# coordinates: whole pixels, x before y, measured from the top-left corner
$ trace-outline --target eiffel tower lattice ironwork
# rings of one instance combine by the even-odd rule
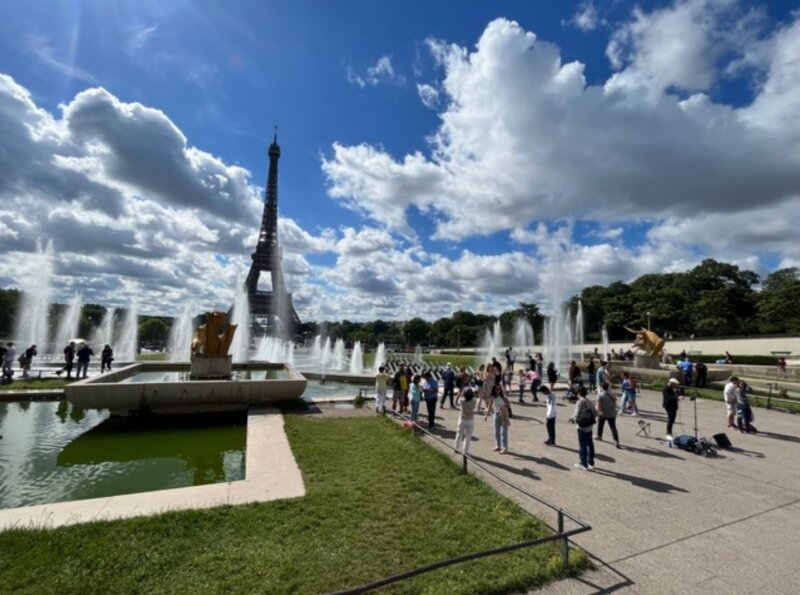
[[[277,127],[275,136],[268,150],[269,164],[264,208],[258,242],[255,250],[252,254],[252,262],[245,284],[249,302],[250,314],[255,326],[259,320],[267,320],[267,331],[274,334],[281,331],[290,336],[301,323],[293,305],[291,293],[287,292],[281,265],[282,256],[278,243],[278,233],[277,226],[278,210],[277,206],[278,162],[280,155],[280,148],[277,142]],[[259,281],[262,274],[270,275],[271,290],[259,290]]]

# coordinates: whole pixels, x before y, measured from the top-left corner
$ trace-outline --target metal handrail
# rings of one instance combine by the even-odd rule
[[[436,562],[349,589],[335,592],[332,595],[343,595],[360,594],[410,578],[436,570],[468,561],[544,544],[554,541],[560,541],[564,572],[569,572],[569,537],[592,530],[591,526],[577,516],[522,488],[508,481],[467,454],[461,453],[463,460],[463,469],[467,472],[467,460],[499,481],[524,495],[557,512],[557,527],[555,528],[546,523],[547,527],[556,532],[552,535],[471,553]],[[457,454],[456,449],[412,420],[413,427]],[[579,526],[567,531],[563,530],[565,517],[571,520]],[[394,412],[390,412],[394,418],[404,421],[411,421],[409,417]]]

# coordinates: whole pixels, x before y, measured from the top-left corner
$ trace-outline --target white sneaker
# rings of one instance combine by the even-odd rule
[[[585,467],[581,464],[579,463],[574,463],[574,465],[573,466],[578,469],[585,470],[587,470],[587,467]]]
[[[637,416],[639,414],[636,412],[634,412],[629,415],[633,416]]]
[[[596,468],[592,465],[588,465],[587,468],[589,470],[593,470]]]

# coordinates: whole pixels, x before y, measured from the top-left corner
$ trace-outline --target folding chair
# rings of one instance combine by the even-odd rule
[[[636,434],[636,436],[640,436],[649,437],[650,427],[651,429],[651,423],[647,421],[640,419],[638,421],[639,429]]]

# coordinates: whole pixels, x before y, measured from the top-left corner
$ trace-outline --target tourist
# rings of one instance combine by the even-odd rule
[[[502,375],[502,384],[505,395],[510,395],[511,391],[512,378],[512,374],[507,368]]]
[[[587,365],[587,369],[589,381],[589,390],[594,391],[596,388],[596,366],[594,358],[591,356]],[[597,351],[597,348],[594,349]]]
[[[378,373],[375,378],[376,403],[375,408],[376,413],[382,414],[385,413],[385,407],[387,396],[387,390],[388,382],[391,377],[385,372],[385,367],[380,365]]]
[[[460,442],[462,451],[465,455],[468,454],[469,444],[473,433],[474,425],[474,412],[475,406],[474,393],[471,388],[466,388],[461,395],[458,395],[456,403],[460,405],[460,412],[458,420],[456,436],[454,442],[454,449],[458,451]]]
[[[421,380],[420,375],[415,375],[412,379],[410,390],[411,421],[416,424],[418,418],[419,408],[422,396],[422,392],[420,384]]]
[[[707,366],[703,361],[699,361],[695,366],[695,386],[698,388],[706,388],[707,380]]]
[[[438,382],[429,371],[423,375],[424,381],[422,388],[423,394],[425,398],[428,416],[428,429],[430,430],[434,428],[435,424],[435,415],[438,398]]]
[[[688,357],[684,357],[678,362],[677,367],[681,372],[683,377],[683,382],[684,386],[691,386],[692,382],[693,372],[693,365],[691,361]]]
[[[725,361],[724,363],[729,365],[732,364],[733,364],[733,359],[731,355],[728,351],[725,351]]]
[[[405,379],[401,378],[401,382],[400,382],[403,392],[403,397],[401,406],[400,413],[407,412],[409,409],[409,391],[413,374],[410,366],[405,367]]]
[[[618,432],[616,426],[616,422],[617,410],[614,396],[610,392],[610,388],[608,383],[603,383],[601,387],[597,402],[598,421],[597,434],[597,440],[602,441],[603,431],[605,423],[609,425],[616,447],[620,449],[620,444]]]
[[[518,402],[522,405],[524,402],[524,395],[526,379],[526,374],[524,370],[520,369],[517,374],[518,390]]]
[[[73,364],[75,356],[76,350],[75,342],[70,341],[63,350],[63,354],[65,363],[64,367],[56,372],[59,377],[65,370],[67,373],[67,379],[71,379],[71,373],[73,368]]]
[[[13,342],[7,342],[5,351],[2,360],[2,376],[4,380],[11,381],[14,375],[13,366],[16,359],[16,350]]]
[[[440,403],[441,408],[444,408],[447,397],[449,396],[450,404],[451,409],[455,407],[454,402],[455,393],[456,377],[454,370],[452,368],[452,364],[448,362],[442,375],[442,380],[444,389],[442,394],[441,405]]]
[[[478,399],[477,406],[478,413],[483,411],[482,403],[486,403],[485,393],[486,373],[486,366],[482,363],[478,368],[473,380],[477,390]]]
[[[629,407],[631,410],[631,415],[634,416],[638,415],[638,409],[636,401],[637,393],[637,384],[635,380],[631,378],[630,373],[624,371],[622,375],[623,379],[621,387],[623,395],[619,411],[622,416],[626,413]]]
[[[22,378],[28,378],[32,363],[32,358],[38,355],[37,346],[34,344],[27,349],[22,354],[19,359],[20,366],[22,370]]]
[[[680,383],[678,379],[674,378],[670,378],[662,393],[662,406],[665,410],[667,414],[667,421],[666,434],[667,442],[671,444],[673,436],[673,426],[677,415],[679,400],[682,398],[679,393],[679,388]]]
[[[502,374],[502,366],[496,357],[492,357],[492,361],[490,365],[490,368],[494,368],[494,375],[498,376]]]
[[[736,413],[737,402],[737,398],[736,394],[739,380],[737,376],[732,376],[729,381],[724,387],[723,392],[723,396],[726,408],[727,420],[727,428],[735,427],[734,421]]]
[[[87,373],[90,360],[94,353],[88,343],[84,343],[77,352],[77,364],[76,379],[87,378]]]
[[[101,373],[107,371],[111,371],[111,364],[114,359],[113,354],[114,356],[113,350],[109,344],[106,344],[101,352]]]
[[[558,377],[558,370],[556,370],[554,362],[550,362],[547,366],[547,379],[550,386],[551,391],[555,389],[555,385],[557,381]]]
[[[506,364],[506,371],[508,371],[512,370],[512,348],[509,346],[504,353],[504,356]]]
[[[509,372],[513,373],[515,368],[515,364],[517,355],[516,352],[513,347],[509,347],[509,367],[508,365]]]
[[[575,409],[573,417],[570,419],[576,424],[579,444],[579,462],[574,464],[574,467],[585,470],[593,470],[595,462],[595,452],[592,434],[592,427],[596,422],[595,410],[592,402],[588,397],[588,390],[584,387],[580,387],[578,392],[579,396]]]
[[[545,399],[547,408],[546,411],[546,426],[548,437],[544,444],[550,446],[555,445],[556,437],[556,429],[557,407],[555,393],[551,391],[545,386],[540,389]]]
[[[601,360],[599,369],[598,367],[595,374],[595,390],[599,390],[602,385],[609,382],[608,375],[608,371],[606,366],[608,365],[606,361]]]
[[[404,364],[400,364],[398,369],[393,378],[392,385],[393,392],[392,401],[392,410],[396,412],[398,405],[401,413],[403,409],[404,389],[403,385],[405,384],[406,380],[405,368]]]
[[[785,357],[779,357],[776,365],[777,371],[777,378],[787,379],[787,363]]]
[[[461,366],[460,370],[456,380],[456,384],[457,394],[461,395],[465,389],[469,387],[470,381],[470,375],[467,371],[465,367]]]
[[[581,373],[577,363],[573,360],[570,364],[568,370],[568,380],[570,385],[575,384],[580,377]]]
[[[541,377],[535,368],[531,368],[527,374],[527,378],[530,383],[530,391],[532,396],[533,402],[539,402],[537,394],[540,389],[541,383]]]
[[[498,451],[502,454],[508,454],[508,430],[510,423],[511,411],[510,404],[502,392],[500,385],[494,384],[492,391],[489,406],[484,419],[487,420],[489,415],[493,415],[493,419],[495,432],[495,446],[494,451]]]
[[[749,399],[747,394],[749,387],[745,381],[740,379],[736,390],[737,408],[737,425],[740,432],[753,433],[757,432],[751,424],[753,418],[752,409],[749,403]]]
[[[541,352],[538,352],[536,358],[536,368],[537,372],[541,378],[543,376],[544,364],[544,360],[543,356]]]

